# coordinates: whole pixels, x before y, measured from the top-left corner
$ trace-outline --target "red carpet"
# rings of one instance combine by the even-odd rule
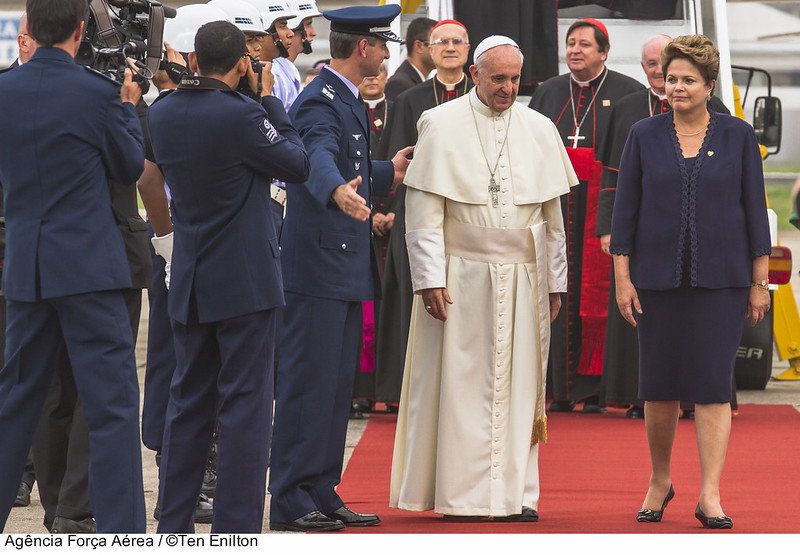
[[[623,410],[610,409],[606,415],[586,415],[578,413],[554,413],[549,416],[549,441],[540,450],[541,493],[538,523],[448,523],[432,512],[414,513],[388,508],[390,473],[396,415],[373,414],[363,436],[351,458],[338,491],[350,507],[356,511],[378,513],[383,521],[381,525],[363,529],[347,528],[346,533],[387,533],[391,534],[502,533],[656,533],[679,534],[699,532],[703,530],[694,516],[700,485],[699,467],[693,421],[680,421],[673,453],[673,481],[677,494],[668,507],[660,524],[636,523],[635,516],[644,498],[649,476],[649,457],[643,420],[626,420]],[[798,533],[800,508],[800,413],[790,406],[742,405],[735,414],[722,483],[722,502],[727,514],[734,519],[733,533]]]

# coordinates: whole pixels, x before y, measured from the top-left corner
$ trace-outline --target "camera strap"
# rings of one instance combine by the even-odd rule
[[[148,47],[146,65],[150,72],[151,77],[158,71],[162,55],[163,36],[165,17],[163,4],[151,3],[149,17],[150,21],[147,44]]]
[[[109,7],[105,0],[91,0],[89,7],[97,26],[97,36],[107,47],[112,48],[120,46],[121,42],[118,34],[112,20]]]
[[[198,76],[187,76],[181,79],[178,89],[203,90],[211,90],[234,91],[228,85],[221,81],[213,78]]]

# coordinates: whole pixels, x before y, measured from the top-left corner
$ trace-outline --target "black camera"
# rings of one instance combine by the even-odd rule
[[[261,102],[262,82],[262,75],[263,67],[259,61],[254,59],[248,54],[247,54],[251,67],[257,78],[257,90],[255,93],[250,86],[246,75],[242,77],[236,90],[240,93]]]
[[[134,59],[139,72],[134,77],[146,94],[149,87],[148,79],[151,79],[159,67],[161,61],[164,24],[165,19],[175,17],[176,10],[153,0],[91,0],[90,3],[82,41],[76,59],[77,63],[90,67],[121,83],[124,81],[124,69],[128,67],[127,58]]]

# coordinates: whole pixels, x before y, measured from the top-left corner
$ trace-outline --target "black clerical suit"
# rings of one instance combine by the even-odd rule
[[[567,237],[568,267],[568,288],[562,308],[553,324],[548,367],[548,384],[555,400],[575,402],[597,395],[599,390],[606,316],[610,261],[601,251],[598,239],[595,235],[595,219],[601,172],[597,158],[602,149],[612,109],[617,101],[628,94],[644,88],[638,81],[607,68],[588,83],[578,84],[569,73],[551,78],[537,88],[529,106],[545,115],[555,123],[581,182],[561,199]]]
[[[383,276],[383,297],[376,321],[376,347],[375,394],[376,401],[394,404],[399,403],[413,298],[413,291],[405,235],[405,185],[400,184],[395,191],[391,209],[395,214],[394,223],[389,238]],[[415,144],[417,140],[416,122],[424,111],[463,95],[473,87],[472,81],[466,76],[450,91],[435,77],[401,94],[394,103],[376,153],[376,159],[385,159],[402,148]]]

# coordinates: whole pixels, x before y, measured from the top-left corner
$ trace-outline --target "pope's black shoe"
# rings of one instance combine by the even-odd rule
[[[292,521],[280,523],[276,522],[270,522],[270,530],[277,531],[312,532],[318,532],[335,531],[343,529],[346,525],[340,520],[330,518],[318,511],[314,511]]]
[[[374,514],[365,514],[357,513],[345,506],[342,507],[331,513],[326,514],[327,517],[333,519],[337,519],[344,523],[345,526],[362,527],[375,525],[381,522],[380,518]]]
[[[26,482],[21,482],[18,491],[17,495],[14,502],[14,507],[25,507],[30,505],[30,499],[31,489]]]
[[[493,520],[499,522],[538,522],[539,516],[537,511],[529,507],[523,507],[521,514],[512,515],[501,517],[494,517]]]
[[[56,516],[51,527],[51,533],[56,534],[78,534],[97,533],[96,523],[92,517],[88,517],[78,521],[59,516]]]

